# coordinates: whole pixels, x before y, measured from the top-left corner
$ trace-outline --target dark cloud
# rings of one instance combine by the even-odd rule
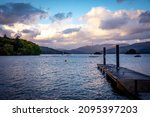
[[[139,22],[142,23],[150,23],[150,11],[146,11],[144,12],[139,16],[140,18]]]
[[[25,29],[20,32],[23,33],[31,37],[31,38],[36,37],[36,36],[41,34],[39,30],[33,30]]]
[[[32,33],[34,31],[31,30],[26,29],[22,30],[22,33]]]
[[[6,3],[8,4],[0,5],[0,24],[7,24],[7,25],[15,23],[30,23],[36,21],[38,19],[45,18],[47,15],[48,14],[44,11],[36,8],[27,3]]]
[[[58,13],[54,15],[54,18],[58,20],[62,20],[66,18],[65,13]]]
[[[112,29],[119,28],[124,25],[128,22],[128,17],[126,16],[122,16],[124,17],[114,18],[102,21],[102,24],[101,22],[100,28],[105,29]]]
[[[67,12],[69,13],[58,13],[56,14],[52,17],[49,18],[53,21],[56,21],[59,20],[57,21],[62,20],[69,18],[73,17],[72,16],[72,12]]]
[[[67,19],[68,18],[72,17],[72,12],[68,12],[66,15]]]
[[[117,0],[117,2],[120,2],[118,3],[123,2],[126,0]]]
[[[81,28],[81,27],[77,28],[69,28],[62,31],[63,34],[67,34],[75,32],[79,32]]]
[[[11,34],[15,33],[14,32],[10,30],[8,30],[4,28],[1,26],[0,27],[0,36],[3,36],[5,34],[9,37],[11,37]]]
[[[136,33],[124,36],[116,38],[114,39],[121,40],[132,40],[137,39],[141,40],[148,39],[150,38],[150,31],[146,31],[144,32]]]
[[[138,33],[142,33],[145,32],[150,31],[150,26],[142,25],[139,26],[141,27],[130,28],[128,29],[129,33],[129,35]]]

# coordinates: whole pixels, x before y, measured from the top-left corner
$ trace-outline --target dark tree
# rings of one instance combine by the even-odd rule
[[[96,52],[93,54],[103,54],[100,52]]]
[[[130,49],[125,53],[128,54],[138,54],[136,50],[134,49]]]
[[[39,55],[41,52],[40,47],[34,43],[32,42],[21,39],[10,39],[12,38],[8,39],[3,37],[3,38],[0,39],[0,55]]]

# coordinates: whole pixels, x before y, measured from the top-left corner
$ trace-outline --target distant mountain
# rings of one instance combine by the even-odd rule
[[[131,45],[120,47],[120,53],[124,54],[125,53],[129,50],[131,49],[135,49],[138,53],[145,54],[150,54],[150,42],[145,42],[141,43],[136,43]],[[111,48],[113,49],[107,49],[107,53],[111,53],[109,54],[114,53],[115,53],[115,48]]]
[[[59,50],[61,49],[58,50],[46,47],[40,47],[42,52],[42,54],[64,54],[62,53],[66,54],[70,53],[71,54],[92,54],[90,53],[94,54],[96,52],[101,52],[103,51],[103,47],[106,47],[107,53],[112,54],[116,53],[115,52],[115,50],[116,44],[105,44],[101,45],[85,46],[82,47],[70,50],[61,50],[63,49]],[[120,53],[124,54],[125,53],[130,49],[135,49],[138,53],[145,54],[150,54],[150,42],[144,42],[142,43],[138,43],[130,45],[126,44],[119,44],[120,46]]]
[[[74,54],[92,54],[96,52],[102,52],[104,46],[105,47],[108,49],[116,47],[115,46],[115,44],[104,44],[102,45],[96,45],[90,46],[92,45],[85,46],[78,48],[70,50],[63,50],[66,52]],[[122,44],[119,46],[125,46],[128,44]]]
[[[40,46],[41,52],[41,54],[67,54],[69,53],[65,52],[54,49],[47,47]]]

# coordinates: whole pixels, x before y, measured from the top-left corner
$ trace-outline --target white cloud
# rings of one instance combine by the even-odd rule
[[[108,43],[115,43],[136,42],[135,40],[141,41],[150,39],[150,23],[140,23],[141,14],[146,11],[140,10],[124,10],[112,11],[108,9],[101,7],[95,7],[97,8],[93,8],[83,16],[82,15],[79,19],[79,23],[81,24],[74,24],[73,21],[72,17],[68,18],[65,18],[59,21],[51,22],[48,24],[29,24],[31,25],[18,23],[13,24],[13,26],[3,25],[4,29],[7,29],[12,31],[11,33],[15,34],[15,33],[24,31],[25,33],[22,34],[22,38],[27,38],[25,39],[31,40],[38,43],[38,44],[47,46],[51,47],[64,48],[70,49],[71,48],[80,47],[80,46],[92,44],[93,41],[95,43],[93,44]]]
[[[149,34],[144,34],[149,32],[146,31],[150,30],[150,24],[146,24],[146,25],[139,23],[140,18],[139,16],[145,11],[141,10],[131,10],[133,11],[125,10],[111,11],[105,8],[97,7],[96,8],[92,8],[89,12],[80,18],[81,21],[82,19],[82,22],[86,22],[85,25],[84,32],[88,32],[88,36],[89,34],[91,37],[91,39],[95,37],[96,41],[98,42],[106,40],[116,40],[120,41],[133,40],[137,39],[138,36],[140,36],[139,40],[143,40],[149,38],[150,38]],[[136,34],[137,33],[139,34]]]

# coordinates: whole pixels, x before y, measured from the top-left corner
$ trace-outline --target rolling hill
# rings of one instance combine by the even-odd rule
[[[80,47],[75,49],[69,50],[63,50],[66,52],[74,54],[92,54],[96,52],[100,52],[104,49],[102,48],[105,47],[108,49],[116,47],[115,46],[115,44],[105,44],[101,45],[96,45],[90,46],[92,45]],[[125,46],[128,44],[122,44],[119,46]]]
[[[34,43],[23,39],[15,38],[16,39],[12,38],[9,38],[5,36],[4,37],[0,37],[0,56],[5,56],[20,55],[40,55],[41,51],[39,46],[38,45]]]
[[[41,52],[41,54],[67,54],[69,53],[65,52],[54,49],[47,47],[40,46]]]
[[[106,47],[107,53],[110,54],[114,54],[115,52],[115,48],[116,44],[104,44],[102,45],[95,45],[91,46],[91,45],[80,47],[75,49],[67,50],[58,50],[46,47],[42,47],[42,46],[40,47],[42,52],[42,54],[64,54],[62,53],[66,54],[70,53],[71,54],[92,54],[96,52],[101,52],[103,51],[103,47]],[[145,54],[150,54],[150,42],[144,42],[142,43],[136,43],[131,45],[125,44],[119,44],[120,46],[120,53],[124,54],[125,53],[130,49],[135,49],[138,53]]]
[[[138,53],[145,54],[150,54],[150,42],[144,42],[142,43],[136,43],[131,45],[120,47],[120,53],[122,54],[126,53],[129,49],[135,49]],[[112,49],[107,49],[107,53],[111,54],[115,53],[115,48],[110,48]]]

